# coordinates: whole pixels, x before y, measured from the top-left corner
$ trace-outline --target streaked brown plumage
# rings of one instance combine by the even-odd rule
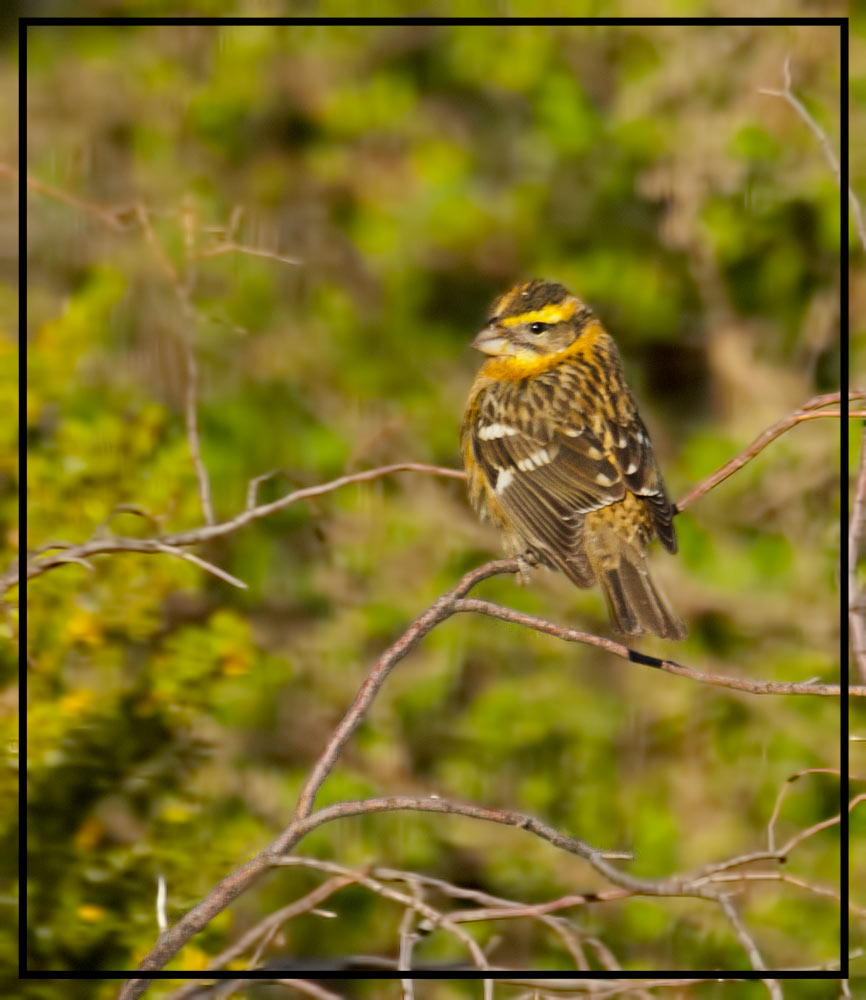
[[[472,507],[502,530],[508,552],[562,571],[580,588],[599,581],[614,619],[623,632],[638,635],[648,631],[670,639],[683,639],[687,632],[647,573],[646,546],[656,536],[670,553],[677,550],[672,508],[645,429],[626,381],[615,343],[589,309],[561,285],[535,280],[516,286],[495,302],[490,319],[472,345],[490,355],[476,376],[463,417],[461,441]]]

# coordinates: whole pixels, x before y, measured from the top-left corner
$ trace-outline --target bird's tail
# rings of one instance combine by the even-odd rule
[[[664,594],[651,579],[642,549],[636,544],[622,538],[608,527],[598,532],[586,533],[586,554],[604,594],[612,617],[620,630],[628,634],[639,635],[649,632],[664,638],[679,640],[686,638],[686,628],[672,610]]]

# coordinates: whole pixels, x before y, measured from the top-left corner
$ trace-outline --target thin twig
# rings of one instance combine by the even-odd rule
[[[859,464],[854,487],[848,539],[848,565],[849,621],[851,650],[862,680],[866,683],[866,616],[861,606],[866,597],[859,583],[857,570],[863,550],[866,537],[866,437],[862,437]]]
[[[270,914],[256,924],[223,951],[210,958],[203,971],[219,970],[241,956],[249,949],[255,946],[256,950],[247,968],[254,968],[266,944],[284,924],[295,917],[309,912],[333,894],[350,885],[357,883],[356,873],[348,871],[327,881],[291,903]],[[170,994],[171,1000],[185,1000],[196,992],[199,984],[189,983]]]
[[[395,811],[415,811],[451,814],[523,829],[556,847],[584,858],[600,874],[614,884],[638,894],[654,896],[687,896],[719,902],[721,894],[711,886],[698,884],[689,878],[678,876],[657,880],[634,877],[611,864],[606,858],[611,855],[594,849],[584,842],[556,830],[534,817],[510,810],[500,810],[433,797],[392,796],[384,798],[334,804],[293,822],[269,847],[236,872],[221,881],[208,896],[162,936],[138,968],[142,972],[160,968],[196,933],[271,866],[295,864],[294,859],[283,857],[307,834],[326,823],[353,816]],[[459,927],[428,905],[384,888],[376,891],[412,906],[434,923],[459,936]],[[144,991],[140,980],[129,980],[121,993],[122,1000],[138,997]],[[478,957],[473,951],[473,957],[480,968],[486,968]],[[358,878],[359,884],[366,885],[368,876]]]
[[[278,512],[296,503],[332,492],[347,485],[374,480],[397,472],[412,471],[459,479],[466,478],[461,470],[422,463],[404,462],[349,474],[322,484],[295,490],[272,502],[245,510],[230,520],[221,523],[164,535],[156,539],[144,539],[121,536],[95,537],[77,545],[54,543],[50,548],[64,547],[66,552],[76,558],[120,552],[159,552],[158,544],[179,547],[195,545],[228,535],[255,521]],[[26,579],[37,577],[62,563],[53,558],[41,558],[35,553],[27,560]],[[0,577],[0,594],[18,583],[17,566]]]
[[[199,376],[198,365],[194,347],[194,337],[198,316],[191,299],[190,287],[191,275],[184,279],[175,268],[153,229],[148,210],[143,203],[137,203],[135,210],[140,227],[159,267],[178,300],[184,322],[187,328],[178,338],[182,349],[185,369],[184,400],[184,415],[188,446],[196,475],[202,512],[207,526],[215,523],[209,475],[202,456],[197,407]],[[184,213],[184,237],[187,254],[191,253],[192,233],[189,213]]]
[[[779,850],[779,854],[784,857],[790,854],[793,849],[800,843],[825,829],[838,825],[841,821],[841,813],[813,825],[791,837]],[[849,811],[856,803],[856,799],[849,803]]]
[[[482,950],[475,940],[461,928],[451,922],[449,917],[421,899],[414,896],[394,890],[368,875],[358,873],[356,880],[358,884],[370,889],[384,898],[395,901],[426,918],[432,925],[448,931],[461,942],[470,954],[476,967],[481,971],[491,968]],[[276,857],[271,860],[276,867],[291,860]],[[322,869],[327,870],[327,863],[323,863]],[[364,805],[378,800],[368,800]]]
[[[238,578],[210,562],[192,553],[170,545],[157,543],[156,551],[163,552],[173,555],[190,563],[240,589],[247,589],[247,584]]]
[[[682,512],[696,501],[747,464],[772,442],[796,425],[811,418],[810,414],[821,408],[841,401],[841,393],[830,393],[815,396],[802,406],[773,424],[756,437],[746,449],[720,467],[716,472],[707,477],[686,493],[675,505],[677,511]],[[848,397],[860,398],[861,393],[851,392]]]
[[[766,970],[767,966],[752,937],[746,929],[733,904],[731,897],[727,895],[720,895],[717,899],[722,910],[748,955],[752,968],[761,971]]]
[[[84,564],[88,570],[93,571],[94,567],[85,561],[89,555],[114,553],[167,554],[191,563],[238,588],[246,589],[247,584],[220,568],[198,556],[169,543],[168,536],[164,539],[152,538],[139,539],[126,537],[109,538],[96,540],[65,550],[60,550],[56,556],[40,557],[38,563],[28,563],[27,574],[37,576],[52,568],[70,563]]]
[[[87,201],[38,179],[31,174],[27,174],[26,181],[28,188],[34,192],[48,196],[69,205],[86,214],[90,215],[113,230],[119,232],[130,228],[129,223],[122,222],[122,216],[130,214],[128,208],[110,208]],[[16,180],[19,176],[19,170],[4,162],[0,162],[0,176],[6,176]]]
[[[841,893],[837,890],[827,886],[818,885],[784,872],[757,871],[716,875],[699,881],[715,884],[746,882],[780,882],[801,888],[813,894],[831,899],[838,903],[842,902]],[[849,900],[847,905],[850,913],[860,918],[866,918],[866,910]],[[450,914],[451,919],[455,921],[455,914]]]
[[[784,77],[784,89],[780,90],[760,88],[758,92],[770,96],[781,98],[791,106],[812,132],[821,146],[837,185],[841,191],[842,175],[840,161],[827,135],[792,89],[792,79],[789,56],[785,61],[783,69]],[[866,251],[866,226],[860,202],[850,184],[848,190],[848,197],[855,226],[862,248]]]
[[[221,242],[196,253],[196,257],[200,259],[209,258],[232,252],[273,260],[293,265],[302,265],[303,261],[299,258],[282,255],[268,250],[253,247],[229,241],[230,242]]]
[[[767,826],[768,851],[775,853],[775,824],[781,810],[782,804],[793,784],[805,775],[820,773],[831,774],[837,776],[841,773],[837,769],[827,768],[807,768],[790,775],[780,788]]]
[[[485,919],[484,914],[490,913],[489,919],[507,918],[522,916],[537,919],[558,935],[573,958],[578,969],[587,971],[589,967],[579,941],[567,921],[550,916],[551,912],[572,905],[565,901],[579,897],[566,897],[543,904],[527,905],[516,901],[502,898],[474,889],[465,888],[425,874],[409,873],[378,866],[371,871],[377,879],[412,882],[430,888],[455,899],[472,900],[482,905],[474,909],[452,911],[448,917],[454,922],[470,922]],[[602,895],[620,898],[628,894],[626,890],[614,889],[605,891]],[[302,865],[308,864],[311,859],[293,856],[295,861]],[[517,914],[517,909],[523,909],[525,913]],[[590,897],[580,897],[587,902]]]
[[[857,606],[863,597],[857,579],[857,566],[863,546],[863,540],[866,533],[866,444],[861,444],[861,454],[854,494],[854,500],[849,528],[848,547],[848,563],[849,621],[851,649],[862,680],[866,683],[866,617]],[[842,173],[840,161],[827,135],[792,89],[792,76],[789,56],[783,66],[784,86],[782,90],[761,88],[760,93],[780,98],[790,105],[819,142],[837,185],[842,190]],[[860,201],[850,183],[847,194],[855,229],[862,249],[866,252],[866,222]]]

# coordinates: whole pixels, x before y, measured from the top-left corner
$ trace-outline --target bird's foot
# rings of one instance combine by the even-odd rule
[[[518,564],[517,582],[522,586],[528,585],[530,581],[530,571],[533,567],[538,565],[538,561],[531,552],[524,552],[516,556]]]

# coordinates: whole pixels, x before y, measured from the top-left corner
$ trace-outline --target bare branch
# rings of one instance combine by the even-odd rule
[[[804,776],[809,774],[824,773],[837,776],[841,773],[837,769],[827,768],[807,768],[792,774],[780,788],[768,824],[768,851],[775,853],[775,824],[780,813],[783,802],[794,783]]]
[[[713,884],[745,882],[768,882],[773,881],[780,882],[798,887],[817,895],[831,899],[838,903],[842,902],[841,892],[830,887],[818,885],[784,872],[757,871],[753,872],[725,874],[716,875],[704,880]],[[850,912],[859,918],[866,918],[866,909],[859,906],[849,900],[847,905]],[[450,914],[451,920],[455,919],[454,914]]]
[[[726,917],[731,924],[737,936],[740,940],[749,957],[752,968],[759,970],[766,970],[766,965],[754,941],[746,931],[732,902],[730,896],[723,895],[719,897],[719,903]]]
[[[767,967],[754,939],[739,916],[730,896],[720,895],[717,899],[722,910],[749,958],[752,968],[761,971],[765,971]],[[762,980],[767,988],[772,1000],[783,1000],[783,994],[778,981],[771,979]]]
[[[197,253],[196,257],[200,259],[209,258],[228,253],[233,252],[256,257],[269,259],[293,265],[302,265],[303,261],[299,258],[282,255],[268,250],[253,247],[229,241],[218,243]]]
[[[787,856],[797,845],[821,831],[832,827],[841,823],[841,813],[815,824],[791,837],[779,850],[779,854],[783,857]],[[849,811],[857,804],[857,800],[855,799],[849,803]]]
[[[175,547],[184,547],[203,543],[232,533],[252,522],[271,515],[301,501],[326,494],[347,485],[374,480],[393,473],[405,471],[419,472],[459,479],[466,478],[461,470],[421,463],[405,462],[345,475],[329,482],[293,491],[273,502],[245,510],[232,519],[222,523],[164,535],[154,539],[144,539],[121,536],[95,537],[81,544],[53,543],[51,549],[63,547],[72,557],[79,558],[118,552],[158,552],[160,544]],[[41,558],[38,550],[27,560],[26,579],[33,579],[64,562],[55,558]],[[0,579],[0,594],[18,583],[17,566],[13,566]]]
[[[682,512],[696,501],[747,464],[772,442],[799,423],[819,415],[813,412],[825,406],[841,402],[841,393],[831,393],[815,396],[797,410],[781,419],[758,435],[746,449],[723,465],[714,473],[696,485],[681,498],[675,505],[678,512]],[[864,393],[852,391],[848,398],[860,398]],[[834,413],[825,415],[838,415]]]
[[[384,881],[394,880],[421,885],[456,899],[472,900],[487,907],[453,911],[448,914],[452,922],[475,922],[487,919],[508,919],[522,916],[537,919],[560,937],[564,946],[574,959],[577,968],[585,971],[589,969],[582,947],[573,930],[566,921],[548,915],[554,911],[578,904],[577,899],[587,903],[589,897],[569,896],[542,904],[529,905],[489,894],[478,890],[465,888],[425,874],[409,873],[378,866],[372,870],[373,876]],[[625,890],[615,889],[598,894],[606,898],[621,898],[628,894]],[[315,868],[315,859],[293,856],[292,860],[306,867],[312,860]]]
[[[821,146],[837,185],[841,191],[842,179],[840,162],[827,135],[792,89],[792,79],[789,56],[785,61],[783,69],[784,75],[784,90],[759,89],[759,93],[783,99],[791,106],[812,132]],[[866,226],[861,205],[852,187],[849,184],[848,197],[855,226],[862,248],[866,251]]]
[[[357,883],[420,914],[431,928],[440,927],[458,937],[471,951],[478,968],[490,969],[482,955],[472,949],[457,924],[477,920],[519,916],[540,917],[560,902],[520,907],[476,891],[459,889],[430,877],[381,869],[356,873],[332,862],[283,854],[312,830],[340,818],[396,810],[444,813],[513,826],[531,833],[554,846],[584,858],[599,873],[620,888],[571,899],[572,906],[584,901],[601,902],[632,895],[697,897],[718,903],[745,949],[755,970],[767,969],[754,941],[736,912],[728,895],[713,886],[732,882],[783,881],[833,899],[838,893],[786,874],[764,872],[723,875],[724,868],[769,856],[765,852],[733,859],[691,876],[673,876],[659,880],[637,879],[607,863],[607,855],[524,814],[431,797],[423,798],[399,796],[334,804],[291,823],[279,838],[245,867],[227,878],[201,903],[162,936],[139,970],[159,968],[195,933],[269,867],[309,867],[334,875],[348,884]],[[387,888],[382,880],[395,878],[418,885],[424,884],[454,895],[494,904],[489,911],[461,911],[445,914],[419,899],[419,893],[408,895]],[[294,914],[311,909],[323,897],[316,891],[261,922],[239,943],[216,958],[209,969],[238,956],[269,930]],[[809,836],[840,821],[838,816],[811,827],[790,841],[775,857],[778,861]],[[132,980],[125,985],[121,997],[138,997],[146,987],[146,980]],[[772,998],[782,997],[779,985],[770,979],[764,981]],[[343,886],[333,879],[321,892],[330,894]],[[188,996],[189,986],[172,995],[174,1000]],[[866,798],[865,793],[851,801],[851,809]]]
[[[248,488],[245,510],[228,521],[163,536],[158,540],[167,545],[178,547],[191,546],[233,533],[256,520],[269,516],[298,502],[331,492],[346,485],[373,480],[399,471],[413,471],[459,479],[466,478],[462,470],[422,463],[407,462],[394,464],[343,476],[325,483],[293,491],[273,502],[250,508],[250,498],[254,497],[258,482],[272,474],[267,473],[252,480]],[[748,462],[773,440],[807,417],[810,412],[840,401],[840,392],[814,397],[792,414],[782,419],[760,435],[747,449],[697,485],[676,504],[677,510],[683,510]],[[156,551],[153,547],[141,548],[142,541],[153,541],[116,536],[93,538],[78,545],[67,545],[68,550],[74,558],[85,558],[94,555],[127,551]],[[26,579],[31,579],[63,563],[54,559],[41,559],[36,552],[27,560]],[[0,594],[18,583],[17,565],[13,565],[0,579]],[[852,389],[848,398],[864,398],[866,392]],[[175,273],[166,257],[165,264],[170,274]]]
[[[850,642],[853,656],[862,680],[866,683],[866,617],[862,605],[866,597],[859,583],[857,569],[863,553],[866,536],[866,437],[861,442],[861,449],[858,472],[855,482],[848,537],[848,577]]]
[[[475,599],[461,599],[455,603],[454,611],[478,613],[530,628],[569,642],[579,642],[599,647],[623,659],[657,668],[664,672],[686,677],[698,682],[758,694],[839,696],[842,691],[840,685],[790,682],[768,682],[728,677],[699,671],[685,667],[670,660],[647,656],[611,639],[558,625],[530,615],[483,600]],[[849,687],[848,692],[855,696],[866,697],[866,685]]]
[[[242,956],[247,950],[271,939],[283,924],[297,916],[309,912],[332,895],[349,885],[356,884],[358,880],[356,873],[347,872],[331,879],[289,904],[270,914],[245,933],[235,942],[208,961],[204,971],[220,970],[230,962]],[[198,983],[189,983],[170,994],[173,1000],[185,1000],[198,990]],[[256,955],[247,968],[254,967]]]
[[[129,228],[129,224],[122,221],[124,216],[129,214],[128,208],[110,208],[87,201],[36,178],[28,173],[26,180],[27,186],[30,190],[62,202],[96,219],[101,223],[115,231],[119,232]],[[18,169],[4,162],[0,162],[0,176],[6,176],[16,180],[20,175]]]
[[[435,927],[440,927],[453,935],[467,948],[477,968],[483,970],[490,968],[484,953],[471,936],[451,921],[449,917],[416,896],[396,891],[369,875],[356,874],[357,883],[370,889],[382,897],[395,901],[426,918]],[[290,863],[292,859],[273,858],[273,864],[279,866],[284,863]],[[361,803],[350,803],[350,805],[365,806],[385,800],[368,800]],[[326,862],[319,865],[324,870],[328,870]],[[362,808],[361,813],[369,810]]]
[[[255,509],[259,485],[270,479],[281,471],[280,469],[272,469],[267,472],[255,477],[251,479],[248,485],[244,512],[248,512]]]
[[[199,318],[191,300],[188,280],[184,281],[172,263],[156,235],[150,220],[149,212],[143,202],[135,206],[136,217],[159,268],[178,299],[184,321],[188,328],[178,338],[182,348],[185,368],[184,409],[186,430],[189,450],[196,474],[202,511],[207,525],[215,524],[209,476],[202,457],[197,410],[198,379],[198,366],[194,348],[194,332]],[[188,254],[191,247],[192,235],[187,213],[185,214],[184,238]]]
[[[519,567],[516,560],[497,560],[467,573],[455,587],[440,598],[410,625],[394,644],[383,654],[368,674],[355,699],[334,732],[303,786],[295,813],[295,821],[303,820],[312,810],[316,794],[336,761],[343,747],[360,722],[364,713],[393,667],[433,628],[454,613],[454,603],[465,593],[482,580],[501,573],[516,573]],[[281,850],[288,850],[288,842]]]
[[[690,896],[719,902],[720,894],[713,886],[698,884],[693,880],[679,876],[658,880],[635,878],[608,862],[610,854],[594,849],[584,842],[555,830],[534,817],[510,810],[500,810],[433,797],[392,796],[386,798],[338,803],[293,821],[272,845],[236,872],[221,881],[208,896],[158,939],[157,943],[138,968],[142,972],[160,968],[195,934],[270,867],[284,864],[293,865],[296,860],[282,857],[313,829],[340,818],[389,811],[414,811],[444,813],[512,826],[525,830],[556,847],[584,858],[597,872],[616,885],[638,894],[656,896]],[[434,924],[460,934],[456,924],[449,927],[445,919],[429,906],[425,908],[411,897],[400,894],[400,898],[432,920]],[[122,1000],[140,996],[144,989],[140,980],[129,980],[121,993]],[[367,884],[363,875],[358,884]]]
[[[170,545],[157,543],[157,551],[173,555],[193,564],[232,585],[241,589],[247,589],[247,584],[226,571],[194,554]]]
[[[168,554],[193,564],[238,588],[246,589],[247,585],[236,577],[198,556],[169,543],[168,538],[162,539],[155,538],[143,539],[124,537],[108,537],[61,550],[57,555],[39,557],[38,561],[29,561],[27,569],[28,577],[40,575],[52,568],[70,563],[84,564],[88,570],[93,571],[94,567],[86,561],[91,555],[123,552],[145,554]]]

